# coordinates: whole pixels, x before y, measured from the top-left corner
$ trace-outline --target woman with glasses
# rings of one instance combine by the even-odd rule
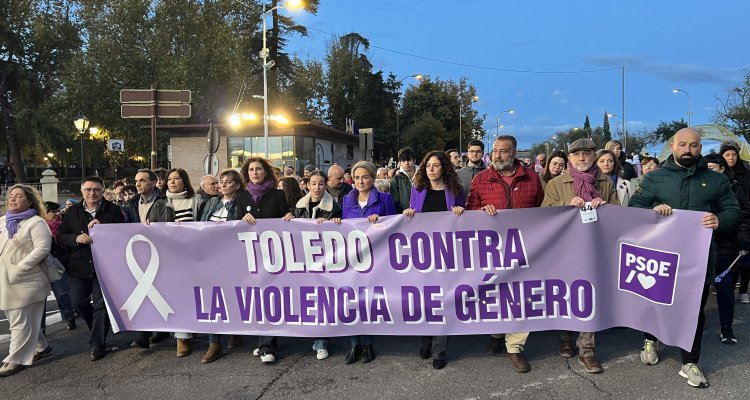
[[[658,158],[647,156],[641,161],[641,175],[637,177],[630,180],[632,189],[633,188],[634,192],[639,187],[644,178],[647,174],[660,168],[660,163]]]

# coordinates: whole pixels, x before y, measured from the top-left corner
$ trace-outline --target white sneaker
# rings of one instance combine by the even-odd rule
[[[327,349],[320,349],[318,350],[317,351],[317,356],[316,356],[318,360],[323,360],[329,357],[329,353]]]
[[[255,348],[252,353],[253,355],[254,356],[259,357],[260,355],[260,353],[259,348]]]
[[[709,386],[709,382],[705,377],[698,365],[693,363],[689,363],[682,366],[679,375],[683,377],[683,378],[687,378],[687,382],[690,386],[700,388],[704,388]]]
[[[657,342],[655,341],[646,339],[642,350],[640,353],[640,358],[644,365],[653,365],[657,364],[659,360],[657,350]]]
[[[262,363],[273,363],[275,360],[275,355],[270,353],[264,353],[260,355],[260,360],[261,358]]]
[[[741,303],[746,304],[750,303],[750,297],[747,293],[743,293],[738,295],[738,302]]]

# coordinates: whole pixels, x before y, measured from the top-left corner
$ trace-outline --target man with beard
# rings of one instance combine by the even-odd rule
[[[473,139],[468,143],[467,153],[468,157],[466,165],[457,171],[458,175],[462,182],[464,193],[469,193],[470,189],[470,185],[474,177],[487,168],[487,167],[482,159],[484,156],[484,144],[481,140]]]
[[[739,205],[726,176],[709,170],[706,162],[701,155],[702,144],[700,134],[692,128],[683,128],[676,133],[670,145],[672,153],[659,170],[652,171],[646,176],[629,203],[630,207],[652,208],[661,216],[671,216],[673,208],[704,212],[702,227],[726,233],[731,232],[741,213]],[[679,375],[685,378],[690,386],[702,388],[708,387],[709,383],[698,365],[701,351],[702,337],[705,320],[704,308],[707,301],[710,286],[714,279],[716,257],[715,244],[712,238],[698,319],[693,344],[690,351],[681,350],[682,365]],[[644,364],[655,364],[658,360],[656,344],[657,339],[646,332],[646,338],[640,358]],[[680,327],[691,331],[694,327]]]
[[[592,209],[606,203],[620,204],[611,179],[600,171],[594,161],[596,146],[591,139],[583,138],[575,141],[569,146],[569,163],[565,172],[548,182],[545,188],[543,207],[556,206],[573,206],[581,209],[586,203],[590,201]],[[599,373],[603,371],[601,364],[594,357],[595,338],[593,332],[580,332],[576,344],[579,349],[579,363],[590,373]],[[567,359],[575,356],[575,349],[573,343],[573,332],[562,331],[559,354]]]
[[[517,141],[512,135],[501,135],[494,140],[491,156],[491,167],[477,174],[471,182],[466,210],[483,210],[494,217],[499,209],[513,209],[539,207],[543,201],[544,195],[539,176],[531,169],[523,166],[516,156]],[[518,373],[524,373],[530,371],[530,365],[522,354],[529,332],[520,333],[492,334],[486,349],[488,354],[499,354],[504,343],[508,354],[507,356]],[[469,149],[475,147],[470,144]]]
[[[445,152],[449,157],[451,163],[456,171],[460,169],[462,167],[461,164],[462,163],[461,156],[458,150],[454,149],[450,149]]]

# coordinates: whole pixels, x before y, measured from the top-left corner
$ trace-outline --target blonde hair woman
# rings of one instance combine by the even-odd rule
[[[12,375],[32,364],[33,360],[47,354],[52,350],[41,331],[40,323],[44,310],[45,302],[50,289],[48,278],[40,266],[50,252],[52,237],[50,230],[44,218],[46,210],[37,191],[30,186],[18,184],[11,187],[8,193],[6,214],[0,218],[0,307],[6,314],[10,328],[10,337],[9,355],[3,360],[3,364],[0,368],[0,376]]]

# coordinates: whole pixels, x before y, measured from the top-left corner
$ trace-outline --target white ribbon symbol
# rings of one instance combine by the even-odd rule
[[[159,266],[159,258],[157,250],[153,243],[149,239],[139,234],[132,237],[128,243],[126,251],[126,261],[131,273],[137,282],[137,286],[120,309],[126,311],[130,321],[139,309],[146,297],[148,297],[166,323],[169,314],[174,312],[162,296],[153,285]],[[132,244],[139,241],[148,243],[150,247],[150,260],[144,274],[133,255]]]

